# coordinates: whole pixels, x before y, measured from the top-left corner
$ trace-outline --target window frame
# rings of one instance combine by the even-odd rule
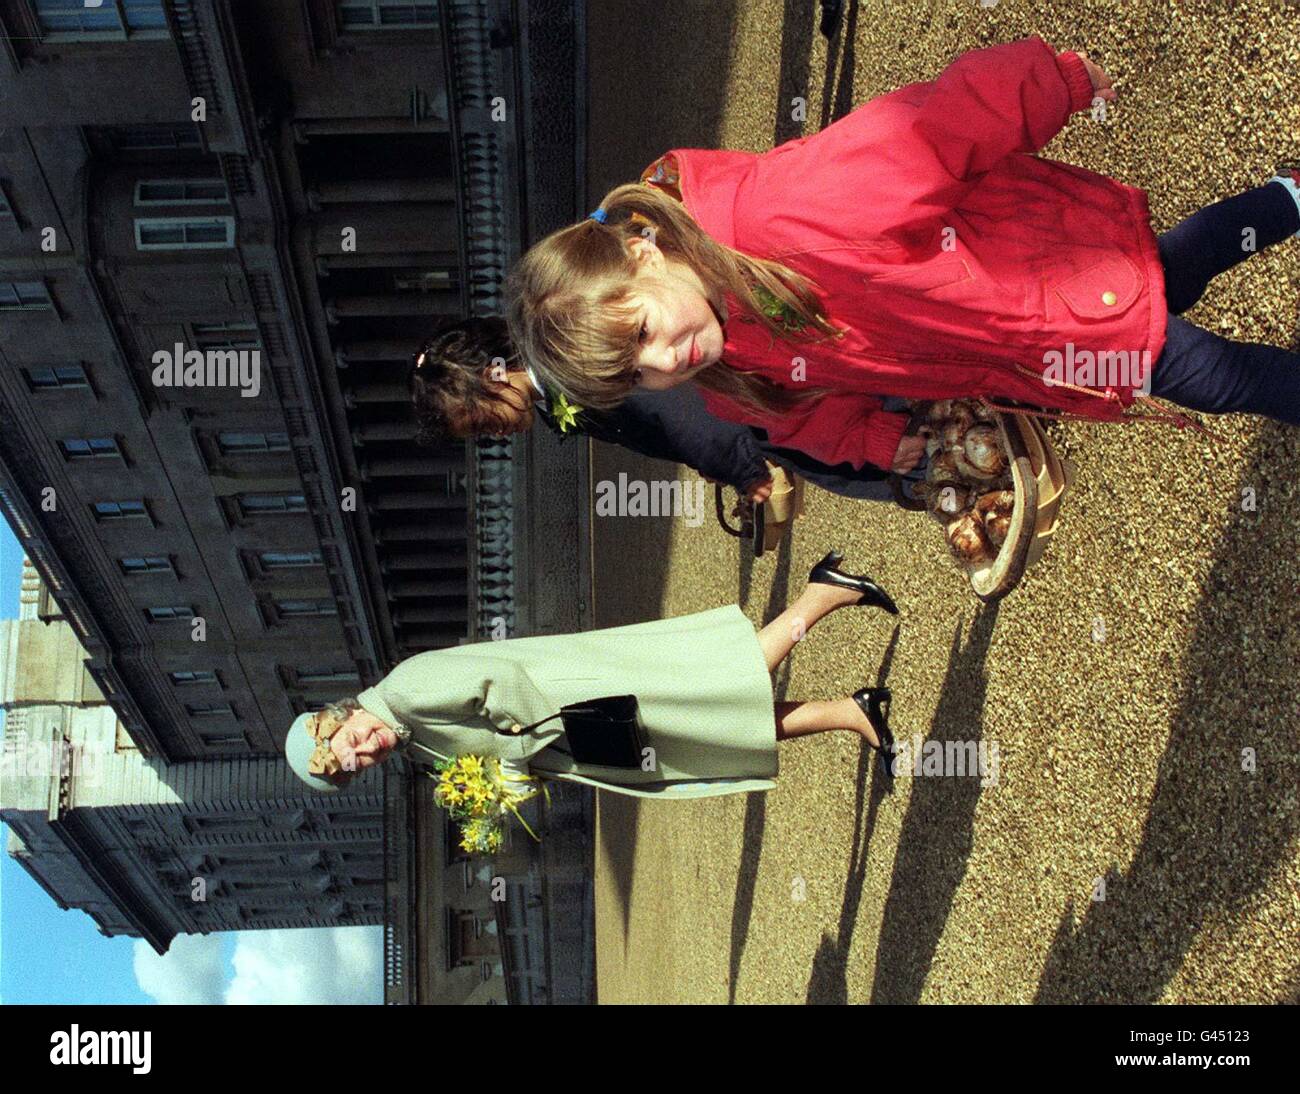
[[[110,437],[93,437],[89,438],[73,437],[64,437],[56,439],[60,452],[66,462],[70,464],[77,463],[92,463],[102,460],[116,459],[126,463],[125,453],[119,438],[115,435]],[[96,441],[110,441],[113,445],[113,451],[106,453],[96,453],[92,448],[89,453],[82,455],[74,455],[69,452],[66,444],[71,441],[91,445]]]
[[[90,375],[85,365],[79,361],[68,364],[35,366],[24,366],[21,371],[29,392],[35,395],[84,390],[95,394]],[[45,370],[55,375],[57,381],[51,385],[36,383],[32,374],[35,369]],[[58,381],[57,374],[60,370],[69,370],[76,369],[80,375],[80,382],[64,383]]]
[[[154,604],[142,609],[149,624],[166,624],[181,621],[189,622],[200,615],[194,605],[182,605],[176,604],[160,605]],[[184,614],[175,614],[163,616],[154,616],[152,612],[164,610],[173,612],[183,608]]]
[[[173,687],[187,690],[192,688],[215,687],[224,690],[224,685],[217,670],[206,670],[182,669],[182,670],[168,670],[168,679]],[[201,679],[179,680],[175,678],[182,673],[196,674],[207,673],[212,679]]]
[[[235,248],[236,236],[236,224],[234,216],[194,217],[137,217],[132,220],[136,251],[144,252],[210,250],[227,250]],[[141,230],[162,225],[181,225],[183,237],[188,226],[213,225],[218,223],[225,229],[225,241],[192,242],[184,238],[179,243],[147,243],[143,241]]]
[[[42,43],[117,43],[123,41],[166,40],[171,38],[171,32],[166,19],[166,10],[161,0],[156,0],[157,13],[162,17],[163,23],[161,27],[132,27],[129,22],[126,0],[106,0],[97,8],[86,8],[83,2],[79,13],[83,15],[92,11],[110,12],[116,16],[117,28],[65,30],[48,30],[44,24],[40,8],[41,0],[26,0],[25,6],[34,31]],[[78,14],[75,2],[67,14]]]
[[[165,575],[175,578],[180,577],[176,569],[173,556],[166,555],[120,556],[116,559],[121,575],[127,578],[143,577]],[[133,568],[127,566],[128,561],[138,560],[145,563],[144,568]],[[163,565],[159,566],[149,566],[150,562],[162,561]]]
[[[44,278],[37,277],[30,280],[12,280],[0,281],[0,288],[9,287],[13,292],[15,303],[11,305],[0,301],[0,312],[26,312],[49,311],[55,310],[54,300],[47,283]],[[43,294],[43,303],[24,303],[20,286],[38,286]]]
[[[92,515],[97,524],[113,524],[141,520],[146,520],[153,527],[157,526],[149,507],[147,499],[141,498],[118,498],[116,499],[103,499],[89,502]],[[120,512],[120,506],[125,502],[138,502],[141,507],[141,512],[124,514]],[[119,505],[119,513],[115,514],[109,514],[101,513],[97,505]]]
[[[386,33],[402,33],[439,31],[442,26],[438,0],[407,0],[403,3],[386,3],[382,0],[332,0],[331,7],[334,28],[338,36],[357,34],[368,35]],[[426,22],[383,23],[382,14],[386,7],[431,8],[432,18]],[[346,23],[343,12],[345,8],[360,9],[364,6],[370,10],[376,19],[373,23]]]
[[[309,514],[305,493],[294,493],[258,492],[256,493],[240,493],[233,496],[236,515],[244,519],[261,519],[269,517],[301,516]],[[270,508],[249,510],[245,508],[245,500],[252,497],[285,499],[294,498],[302,498],[303,504],[301,508]]]
[[[231,206],[229,188],[225,179],[219,176],[212,177],[164,178],[138,179],[135,183],[133,197],[133,206],[139,208],[179,207],[192,206]],[[142,192],[146,186],[178,185],[185,188],[205,184],[218,184],[221,188],[223,196],[219,198],[196,198],[183,196],[178,198],[156,199],[147,199],[142,196]]]
[[[287,431],[277,430],[220,430],[215,433],[212,439],[218,455],[224,457],[235,457],[288,454],[292,452],[292,440]],[[227,447],[222,437],[261,437],[266,443],[260,447]],[[275,446],[274,438],[284,437],[283,446]]]

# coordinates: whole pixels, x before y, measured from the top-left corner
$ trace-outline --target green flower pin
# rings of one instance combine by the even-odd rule
[[[577,431],[579,427],[577,419],[583,408],[575,404],[570,403],[562,392],[555,392],[551,398],[550,412],[562,435]]]
[[[755,285],[752,291],[762,313],[779,324],[785,333],[798,332],[803,331],[805,324],[792,307],[777,297],[761,285]]]

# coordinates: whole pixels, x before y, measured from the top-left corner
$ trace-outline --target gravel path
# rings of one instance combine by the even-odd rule
[[[884,613],[852,608],[827,619],[797,650],[779,684],[790,698],[843,695],[888,673],[896,736],[996,744],[999,778],[901,778],[890,792],[848,733],[782,744],[779,788],[769,794],[657,805],[601,795],[597,860],[597,948],[601,1001],[873,1002],[1273,1002],[1300,998],[1300,687],[1300,432],[1242,417],[1217,419],[1222,445],[1166,428],[1068,424],[1051,432],[1078,470],[1054,544],[1016,592],[994,610],[982,609],[944,554],[937,527],[922,516],[809,490],[809,511],[779,553],[753,563],[715,525],[643,518],[596,521],[597,612],[601,626],[739,603],[757,624],[777,613],[828,546],[880,581],[904,609],[898,632]],[[936,73],[962,50],[1037,33],[1058,47],[1085,50],[1113,76],[1122,100],[1103,124],[1079,116],[1044,152],[1147,189],[1157,232],[1206,204],[1265,181],[1277,161],[1300,156],[1296,82],[1300,29],[1293,5],[1187,3],[871,3],[847,5],[852,48],[829,57],[811,3],[596,0],[591,6],[591,198],[676,144],[762,150],[801,132],[787,117],[790,97],[807,95],[809,132],[866,98]],[[1299,347],[1300,244],[1290,240],[1218,278],[1187,319],[1231,337]],[[667,467],[599,446],[594,477],[663,476]]]

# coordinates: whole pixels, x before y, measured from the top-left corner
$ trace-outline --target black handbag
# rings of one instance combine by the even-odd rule
[[[638,701],[634,695],[621,695],[594,699],[562,707],[558,713],[526,726],[517,727],[515,733],[527,732],[557,717],[562,719],[567,749],[550,746],[568,754],[579,764],[611,767],[638,768],[642,765],[645,746],[644,737],[638,718]]]

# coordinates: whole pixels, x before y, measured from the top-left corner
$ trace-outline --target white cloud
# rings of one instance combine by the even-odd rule
[[[382,956],[382,928],[367,925],[335,928],[242,931],[234,933],[233,977],[229,977],[224,951],[224,934],[176,936],[167,954],[159,956],[143,940],[134,943],[134,972],[141,990],[161,1004],[380,1004],[383,997]]]
[[[238,932],[233,958],[234,976],[225,995],[227,1004],[380,1004],[383,997],[382,955],[382,928],[367,926],[332,928],[266,930]]]
[[[141,992],[151,996],[161,1005],[222,1003],[226,987],[226,975],[222,936],[214,935],[180,935],[175,938],[166,954],[160,956],[142,939],[134,943],[133,963],[134,973]]]

